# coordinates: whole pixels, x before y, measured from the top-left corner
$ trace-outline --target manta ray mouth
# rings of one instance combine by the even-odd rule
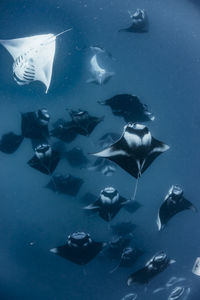
[[[167,258],[167,257],[166,253],[162,252],[163,253],[160,253],[153,258],[153,262],[159,263],[157,262],[161,263],[159,262],[164,262]]]
[[[90,235],[83,232],[76,232],[68,236],[68,240],[67,243],[69,246],[76,247],[85,247],[92,243],[92,241]]]
[[[38,146],[37,146],[35,150],[35,154],[39,159],[43,159],[42,158],[51,156],[52,150],[50,145],[46,144],[42,144]]]
[[[171,194],[173,194],[175,196],[179,196],[183,194],[183,192],[182,188],[178,185],[173,185],[171,188]]]
[[[108,187],[106,188],[102,191],[100,195],[100,200],[101,198],[102,203],[112,204],[117,202],[119,199],[119,192],[115,189],[112,187]]]
[[[124,126],[124,131],[129,131],[130,129],[130,133],[133,129],[134,133],[136,131],[145,131],[149,132],[148,128],[146,128],[148,127],[142,124],[130,122],[128,124]]]
[[[116,189],[113,187],[106,187],[103,191],[107,193],[112,193],[116,192]]]
[[[39,109],[38,112],[38,116],[41,120],[48,121],[49,121],[50,117],[50,116],[47,110],[45,109]]]

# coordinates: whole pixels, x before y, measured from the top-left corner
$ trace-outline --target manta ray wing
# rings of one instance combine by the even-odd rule
[[[97,57],[95,54],[91,59],[90,64],[91,62],[91,66],[93,73],[95,71],[96,72],[103,73],[106,71],[102,68],[101,68],[97,61]]]
[[[98,198],[97,200],[90,204],[84,207],[85,210],[92,210],[94,212],[98,212],[100,208],[100,202]]]
[[[93,260],[102,249],[103,245],[102,243],[98,242],[94,242],[88,247],[80,249],[82,250],[69,247],[71,246],[66,245],[60,246],[56,248],[51,250],[51,252],[53,252],[58,255],[76,264],[81,265],[87,264],[89,261]]]
[[[123,140],[123,135],[118,141],[109,147],[97,153],[92,154],[99,157],[101,157],[106,158],[116,163],[122,168],[126,171],[131,175],[136,178],[138,178],[139,174],[138,162],[134,155],[132,153],[131,155],[127,153],[123,145],[124,141]]]
[[[36,79],[34,80],[38,80],[44,83],[46,87],[46,93],[47,93],[51,82],[52,72],[54,59],[55,53],[56,45],[55,41],[56,37],[52,35],[52,36],[49,43],[48,41],[41,49],[40,54],[39,51],[35,62],[35,68],[36,72],[35,77]]]
[[[195,212],[197,212],[197,210],[195,206],[188,200],[184,197],[183,196],[181,201],[174,204],[174,206],[168,204],[167,200],[164,201],[161,206],[158,213],[157,223],[158,225],[158,229],[160,230],[167,225],[168,221],[174,216],[180,212],[190,209],[194,211]]]
[[[149,268],[145,267],[141,269],[140,269],[137,271],[133,273],[129,276],[127,284],[130,285],[135,282],[142,284],[148,283],[149,279],[150,279],[150,275],[148,271],[148,269]]]
[[[29,50],[33,48],[36,48],[40,46],[40,44],[49,38],[53,36],[53,34],[48,34],[44,35],[37,35],[29,37],[23,38],[14,39],[4,40],[0,40],[0,43],[6,48],[13,58],[14,60],[21,55]]]
[[[145,160],[144,164],[142,168],[141,173],[143,173],[151,164],[158,156],[169,149],[170,147],[162,142],[152,137],[152,142],[151,149]]]
[[[24,137],[22,135],[18,135],[12,132],[10,132],[3,135],[0,140],[0,151],[5,152],[3,153],[11,154],[15,152],[19,147],[22,142]]]

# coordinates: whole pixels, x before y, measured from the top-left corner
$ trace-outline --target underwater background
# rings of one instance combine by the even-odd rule
[[[59,165],[56,171],[69,173],[84,180],[84,184],[76,197],[57,194],[45,188],[49,178],[29,167],[27,162],[33,154],[30,142],[27,138],[13,155],[0,154],[0,300],[33,300],[37,299],[54,300],[119,300],[129,293],[136,293],[141,300],[167,299],[172,289],[165,289],[157,293],[152,293],[156,288],[163,287],[172,276],[185,278],[183,285],[192,289],[187,299],[200,300],[199,278],[191,272],[196,257],[200,256],[200,223],[199,214],[188,211],[179,214],[171,220],[166,229],[159,232],[156,225],[157,211],[171,185],[178,184],[182,186],[186,197],[199,209],[200,183],[200,162],[199,158],[200,144],[199,134],[200,120],[200,2],[196,0],[112,0],[87,0],[83,1],[73,0],[0,0],[0,39],[10,39],[48,33],[58,33],[72,26],[72,31],[61,36],[56,41],[56,50],[51,85],[47,95],[42,84],[37,82],[21,87],[16,84],[12,77],[12,58],[4,48],[0,48],[0,135],[10,131],[20,132],[20,113],[35,110],[44,107],[48,109],[52,122],[67,115],[66,109],[83,109],[96,116],[105,116],[104,121],[100,123],[90,137],[79,136],[74,142],[66,145],[67,151],[78,145],[92,162],[88,153],[99,151],[98,141],[101,136],[109,132],[121,133],[125,123],[123,119],[114,116],[109,108],[99,105],[96,101],[107,99],[119,93],[128,93],[135,94],[150,107],[155,116],[155,120],[147,124],[154,136],[170,145],[170,150],[156,160],[140,179],[136,199],[143,206],[133,215],[122,209],[111,224],[132,221],[136,226],[134,232],[134,241],[144,252],[132,268],[121,268],[110,274],[116,262],[101,254],[84,267],[76,265],[58,256],[52,254],[49,249],[65,243],[68,234],[77,231],[88,231],[95,240],[107,242],[113,236],[106,222],[97,217],[88,217],[84,212],[82,198],[87,192],[97,195],[105,186],[112,185],[126,198],[130,198],[133,194],[135,179],[118,167],[113,176],[107,177],[100,173],[82,169],[72,168],[64,159]],[[87,84],[91,54],[87,47],[98,44],[111,52],[114,58],[110,63],[115,75],[106,85],[100,86]],[[165,251],[169,257],[175,259],[176,263],[154,278],[147,286],[126,286],[128,275],[144,265],[149,258],[160,250]],[[128,24],[128,10],[134,11],[137,7],[146,9],[149,19],[149,32],[144,34],[126,33],[119,33],[118,30]]]

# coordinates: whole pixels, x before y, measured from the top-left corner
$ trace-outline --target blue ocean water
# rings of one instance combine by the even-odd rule
[[[134,215],[121,210],[112,223],[132,221],[136,226],[133,239],[145,251],[132,268],[122,268],[111,274],[110,272],[117,263],[100,254],[83,268],[49,252],[49,249],[65,243],[68,234],[77,231],[88,231],[95,240],[107,242],[112,236],[106,222],[97,217],[89,217],[85,215],[81,199],[85,193],[90,192],[96,195],[106,186],[113,185],[127,198],[132,196],[135,180],[120,168],[110,177],[83,169],[75,169],[63,160],[58,167],[58,172],[68,172],[83,179],[84,183],[77,197],[56,194],[44,188],[48,181],[47,176],[33,170],[26,163],[33,155],[30,140],[24,140],[18,151],[11,155],[0,153],[0,238],[0,300],[33,300],[37,299],[54,300],[120,300],[128,293],[138,293],[138,299],[150,300],[167,299],[171,289],[153,293],[155,289],[165,286],[166,282],[173,276],[186,278],[183,284],[191,289],[188,299],[199,300],[199,278],[191,272],[195,259],[200,254],[199,233],[199,214],[189,211],[181,213],[172,219],[165,230],[158,232],[156,224],[157,211],[171,184],[180,184],[184,189],[185,195],[198,209],[200,192],[199,177],[200,161],[199,163],[200,89],[199,81],[200,75],[200,5],[198,1],[186,0],[126,0],[122,1],[90,0],[81,1],[75,0],[0,0],[0,39],[10,39],[48,33],[58,33],[72,26],[72,31],[57,38],[52,80],[49,92],[45,94],[45,88],[41,83],[35,82],[26,86],[17,86],[12,77],[12,58],[4,48],[0,48],[0,135],[10,131],[20,132],[20,113],[39,109],[44,106],[49,110],[52,122],[66,115],[66,109],[84,109],[97,116],[105,116],[104,121],[98,125],[90,137],[79,136],[73,143],[65,145],[68,151],[74,146],[80,146],[85,154],[99,150],[97,146],[99,137],[108,132],[121,133],[125,123],[123,119],[113,116],[110,109],[99,105],[97,101],[106,99],[120,93],[129,93],[137,95],[151,108],[155,115],[155,121],[147,124],[154,136],[170,145],[170,150],[157,159],[141,178],[138,186],[137,199],[143,206]],[[107,49],[115,58],[109,65],[116,75],[105,85],[101,86],[85,84],[89,74],[89,61],[92,55],[86,48],[97,43]],[[152,280],[147,286],[127,286],[126,282],[128,275],[144,265],[149,258],[162,249],[177,262]],[[144,8],[149,15],[149,32],[145,34],[119,33],[119,29],[125,27],[129,21],[128,10],[134,11],[137,7]]]

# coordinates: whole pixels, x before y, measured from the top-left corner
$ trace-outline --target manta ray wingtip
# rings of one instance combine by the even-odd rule
[[[99,156],[98,153],[99,152],[95,153],[88,153],[88,155]]]
[[[51,252],[57,254],[58,253],[58,249],[57,248],[53,248],[49,250]]]
[[[97,103],[101,105],[106,105],[106,102],[104,101],[98,100]]]

